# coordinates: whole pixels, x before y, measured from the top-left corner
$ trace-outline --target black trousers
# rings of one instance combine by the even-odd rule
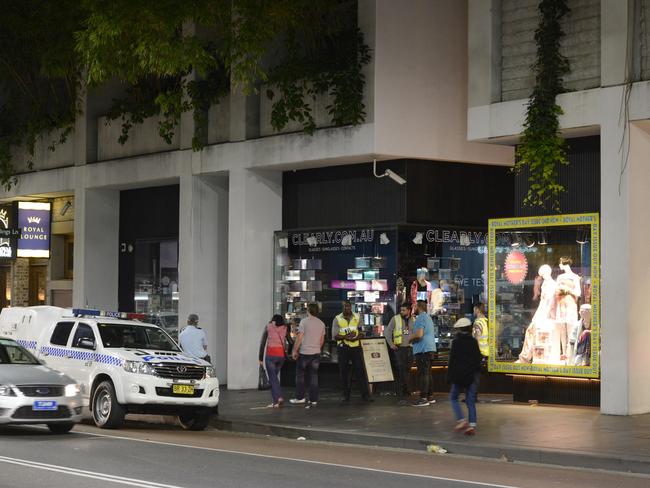
[[[417,370],[418,384],[420,391],[420,398],[427,398],[433,394],[433,382],[431,378],[431,353],[429,352],[414,354]]]
[[[410,369],[413,358],[411,347],[399,347],[395,350],[391,350],[395,362],[396,382],[396,386],[397,394],[403,396],[409,396],[408,380],[410,375]]]
[[[338,359],[341,381],[343,389],[343,395],[345,399],[349,399],[351,394],[351,384],[352,374],[355,378],[362,398],[367,398],[369,395],[369,389],[363,363],[363,354],[360,346],[356,347],[350,347],[346,345],[338,345]]]

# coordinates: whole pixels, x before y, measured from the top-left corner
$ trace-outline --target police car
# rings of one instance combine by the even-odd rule
[[[14,339],[53,369],[63,372],[79,384],[85,405],[89,406],[96,425],[103,428],[117,428],[121,426],[127,413],[176,415],[184,429],[201,430],[208,425],[211,415],[217,410],[219,399],[219,383],[212,366],[205,361],[187,356],[163,329],[157,326],[129,319],[132,315],[117,312],[38,306],[5,308],[0,314],[0,336]]]

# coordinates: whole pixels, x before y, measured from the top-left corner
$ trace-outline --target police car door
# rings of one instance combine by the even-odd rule
[[[69,349],[68,360],[65,367],[62,371],[80,384],[82,395],[86,396],[88,394],[92,369],[95,359],[95,351],[97,347],[97,338],[92,328],[89,324],[79,321],[74,329],[70,343]]]
[[[70,361],[67,357],[69,353],[68,345],[72,330],[75,324],[74,320],[59,321],[52,330],[50,336],[46,338],[40,349],[40,356],[49,367],[58,371],[65,372],[66,367],[66,363]]]

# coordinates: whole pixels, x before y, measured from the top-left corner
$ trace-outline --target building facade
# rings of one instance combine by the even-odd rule
[[[319,100],[313,104],[319,127],[313,135],[295,132],[295,126],[276,134],[270,127],[269,101],[264,97],[232,93],[209,111],[208,145],[196,153],[190,146],[194,131],[192,114],[184,115],[170,145],[158,137],[155,117],[135,127],[127,143],[119,144],[120,125],[106,123],[110,99],[120,92],[119,86],[104,86],[88,90],[73,135],[53,153],[47,150],[47,136],[37,148],[33,170],[22,169],[16,186],[2,195],[2,201],[45,199],[73,207],[63,243],[71,243],[67,254],[73,262],[73,275],[62,276],[53,241],[44,302],[56,304],[54,289],[69,287],[72,306],[155,313],[183,319],[190,313],[197,313],[210,341],[209,349],[221,381],[234,389],[257,386],[257,349],[261,331],[274,310],[274,233],[289,226],[304,226],[311,216],[291,211],[309,202],[282,191],[287,182],[297,189],[298,172],[323,168],[329,175],[306,175],[320,180],[321,205],[327,205],[327,184],[338,171],[350,176],[350,167],[358,166],[367,193],[387,191],[406,206],[403,215],[416,215],[419,222],[453,223],[451,215],[465,215],[474,209],[456,206],[455,213],[445,209],[445,202],[424,206],[404,199],[386,186],[395,183],[372,176],[373,159],[398,172],[401,164],[411,168],[406,185],[410,192],[422,192],[424,178],[435,178],[427,165],[499,167],[504,175],[513,158],[512,140],[502,144],[486,144],[465,109],[475,103],[472,83],[468,89],[468,43],[476,33],[468,33],[468,3],[455,0],[396,2],[388,0],[359,0],[358,22],[372,51],[372,60],[366,69],[366,121],[357,127],[332,127],[318,112]],[[473,179],[459,174],[455,184],[471,183]],[[456,193],[459,203],[466,188],[461,186]],[[343,212],[353,212],[354,200]],[[511,204],[512,194],[503,196]]]
[[[557,98],[564,113],[560,118],[562,133],[570,142],[576,137],[588,136],[599,145],[599,164],[582,173],[585,184],[593,186],[596,176],[598,192],[589,203],[573,201],[573,205],[594,205],[593,199],[597,197],[601,219],[601,411],[610,414],[636,414],[650,411],[650,395],[646,386],[650,380],[649,356],[644,352],[650,338],[648,329],[643,322],[648,275],[643,255],[647,238],[646,195],[650,172],[647,162],[650,146],[650,84],[648,30],[646,19],[650,3],[644,0],[567,0],[571,12],[563,21],[564,36],[560,50],[571,63],[571,73],[564,77],[566,92]],[[540,20],[536,1],[492,0],[469,0],[468,5],[469,82],[468,89],[468,141],[515,145],[522,131],[527,99],[535,83],[530,69],[535,57],[534,33]],[[583,164],[595,153],[592,143],[573,163]],[[573,189],[578,194],[581,185],[576,184]]]

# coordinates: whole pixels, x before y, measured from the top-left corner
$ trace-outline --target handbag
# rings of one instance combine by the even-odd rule
[[[260,365],[259,367],[258,390],[267,390],[271,388],[270,383],[268,377],[268,375],[264,366]]]

